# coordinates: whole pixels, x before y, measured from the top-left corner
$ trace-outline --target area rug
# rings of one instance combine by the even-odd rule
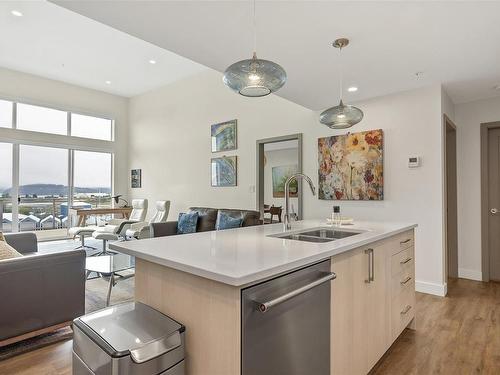
[[[0,348],[0,361],[24,353],[31,351],[62,341],[72,339],[73,335],[73,330],[69,327],[64,327],[53,332],[41,335],[15,343]],[[85,307],[86,313],[97,311],[105,307],[108,287],[108,282],[100,278],[94,278],[86,282],[85,301]],[[133,300],[134,294],[134,278],[130,278],[119,282],[112,289],[110,304],[113,305],[124,302]]]

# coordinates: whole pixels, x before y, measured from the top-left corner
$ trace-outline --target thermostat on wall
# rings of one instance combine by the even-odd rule
[[[409,157],[408,160],[408,167],[411,168],[416,168],[421,166],[421,159],[419,156],[415,156],[413,157]]]

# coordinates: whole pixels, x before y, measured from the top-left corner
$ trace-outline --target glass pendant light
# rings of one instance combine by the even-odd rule
[[[227,68],[223,76],[223,81],[226,86],[243,96],[250,97],[258,97],[265,96],[280,89],[285,84],[287,77],[285,70],[279,65],[271,61],[257,58],[256,51],[256,33],[255,0],[253,2],[254,49],[253,58],[236,62]]]
[[[340,101],[339,105],[330,108],[324,111],[320,114],[320,122],[325,125],[333,129],[342,129],[349,128],[358,123],[363,119],[363,113],[359,108],[349,105],[345,105],[342,100],[343,88],[343,76],[342,67],[341,65],[340,92]],[[349,40],[345,38],[341,38],[334,41],[332,45],[336,48],[338,48],[341,55],[342,48],[346,47],[349,43]]]

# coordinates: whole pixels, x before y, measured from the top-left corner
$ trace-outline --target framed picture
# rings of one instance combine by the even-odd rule
[[[233,156],[225,157],[226,156],[218,158],[211,158],[211,185],[214,187],[224,187],[237,186],[237,156]]]
[[[132,169],[131,172],[131,188],[141,188],[142,184],[142,174],[141,169]]]
[[[272,167],[272,178],[273,198],[281,198],[285,197],[285,183],[288,178],[293,174],[297,173],[298,169],[297,165],[290,165],[288,166],[280,166]],[[290,197],[298,197],[298,184],[297,180],[292,180],[289,187],[290,189]]]
[[[383,200],[383,133],[381,129],[322,138],[318,138],[319,187],[318,191],[319,199],[332,200]]]
[[[212,152],[216,152],[236,150],[237,148],[237,119],[226,122],[212,125],[211,126],[211,138]]]

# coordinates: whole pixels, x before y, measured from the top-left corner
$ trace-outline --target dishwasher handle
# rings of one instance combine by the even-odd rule
[[[335,279],[336,278],[336,274],[332,272],[321,278],[304,286],[294,290],[281,296],[271,300],[264,302],[256,302],[258,306],[258,310],[262,313],[269,311],[269,309],[286,301],[303,293],[320,285]]]

